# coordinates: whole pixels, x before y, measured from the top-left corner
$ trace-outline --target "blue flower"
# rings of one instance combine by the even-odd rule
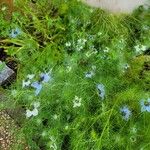
[[[42,84],[38,82],[33,82],[31,85],[31,87],[35,88],[35,95],[37,96],[40,92],[42,88]]]
[[[12,29],[10,35],[11,38],[15,38],[19,35],[21,34],[21,30],[18,28],[14,28],[16,29]]]
[[[105,96],[105,88],[103,84],[99,84],[98,83],[97,88],[99,92],[99,95],[102,99],[103,100]]]
[[[40,77],[41,77],[42,82],[48,82],[51,78],[52,77],[48,74],[50,73],[41,73]]]
[[[150,112],[150,98],[148,98],[147,101],[143,100],[142,99],[140,103],[141,107],[141,112],[146,112],[144,111]]]
[[[128,121],[130,116],[131,116],[131,112],[127,106],[123,106],[125,107],[120,108],[120,112],[121,112],[124,120]]]

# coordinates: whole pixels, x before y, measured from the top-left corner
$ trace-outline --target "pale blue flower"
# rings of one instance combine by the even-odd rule
[[[105,96],[105,88],[103,84],[99,84],[98,83],[97,88],[99,92],[99,95],[102,99],[103,100]]]
[[[124,107],[120,108],[120,112],[121,112],[124,120],[128,121],[130,116],[131,116],[131,112],[127,106],[122,106]]]
[[[42,82],[48,82],[51,78],[52,77],[48,74],[50,73],[41,73],[40,77],[41,77]]]
[[[10,35],[11,38],[15,38],[19,35],[21,34],[21,30],[18,28],[14,28],[16,29],[12,29]]]
[[[35,95],[37,96],[40,92],[42,88],[42,84],[38,82],[33,82],[31,85],[31,87],[35,88]]]
[[[141,107],[141,112],[146,112],[144,111],[150,112],[150,98],[148,98],[147,101],[143,100],[142,99],[140,103]]]
[[[87,78],[92,78],[94,76],[94,72],[92,71],[88,72],[85,74],[86,79]]]

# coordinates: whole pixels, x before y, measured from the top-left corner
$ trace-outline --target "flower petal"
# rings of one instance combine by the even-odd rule
[[[40,76],[43,82],[48,82],[51,78],[49,74],[50,73],[41,73],[41,75]]]
[[[34,108],[32,111],[32,115],[35,116],[39,115],[38,114],[38,112],[37,108]]]
[[[26,112],[26,117],[28,118],[32,116],[32,111],[31,111],[27,109]]]

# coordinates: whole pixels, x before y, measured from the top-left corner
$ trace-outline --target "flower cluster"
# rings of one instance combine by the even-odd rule
[[[32,74],[27,75],[27,80],[25,81],[24,79],[22,82],[22,88],[26,87],[30,87],[29,86],[35,89],[35,95],[37,96],[40,92],[42,88],[42,83],[45,83],[52,79],[52,76],[51,78],[50,73],[41,73],[40,76],[40,80],[32,82],[32,80],[35,76],[36,75]]]
[[[33,110],[31,110],[27,109],[26,112],[26,117],[28,118],[32,116],[37,116],[38,114],[38,108],[40,105],[40,103],[38,102],[34,102],[33,105],[34,106]]]
[[[86,39],[78,39],[77,42],[77,48],[76,46],[77,51],[80,51],[84,48],[85,44],[87,41]]]

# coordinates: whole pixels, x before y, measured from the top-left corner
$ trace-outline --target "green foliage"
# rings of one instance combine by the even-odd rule
[[[36,5],[28,0],[16,0],[15,3],[17,10],[13,15],[12,22],[8,25],[6,21],[1,18],[1,22],[0,31],[4,30],[1,36],[5,39],[0,42],[0,46],[4,48],[8,55],[14,58],[18,62],[17,79],[8,92],[8,100],[14,101],[14,108],[23,107],[23,112],[20,124],[21,130],[16,133],[16,138],[21,139],[25,138],[26,143],[34,150],[46,149],[47,150],[97,150],[104,149],[108,150],[139,149],[148,149],[149,141],[150,137],[149,112],[141,112],[141,100],[150,98],[150,91],[149,87],[150,75],[149,66],[150,62],[150,58],[148,54],[150,29],[150,22],[149,9],[140,8],[131,15],[111,15],[101,10],[90,8],[75,0],[68,0],[64,1],[56,0],[51,1],[47,0],[37,0]],[[29,82],[29,86],[22,87],[23,83],[29,81],[27,76],[34,73],[34,78],[30,80],[31,83],[38,81],[38,83],[42,84],[42,88],[39,95],[35,96],[35,89]],[[38,115],[26,117],[28,111],[35,110],[34,106],[34,102],[41,102],[38,108]],[[123,106],[127,106],[131,112],[131,116],[126,120],[120,110]],[[50,81],[43,83],[39,75],[43,72],[49,72],[50,77]],[[13,28],[18,28],[22,31],[14,38],[9,36]],[[146,50],[138,49],[138,53],[136,50],[137,45],[146,46]],[[104,88],[98,89],[97,84],[104,85]],[[21,149],[18,143],[14,149]],[[90,74],[91,72],[91,77],[86,76]],[[104,94],[104,99],[101,95]],[[9,108],[11,106],[4,106]]]
[[[4,69],[6,65],[5,62],[0,62],[0,71],[4,71],[2,70]]]

